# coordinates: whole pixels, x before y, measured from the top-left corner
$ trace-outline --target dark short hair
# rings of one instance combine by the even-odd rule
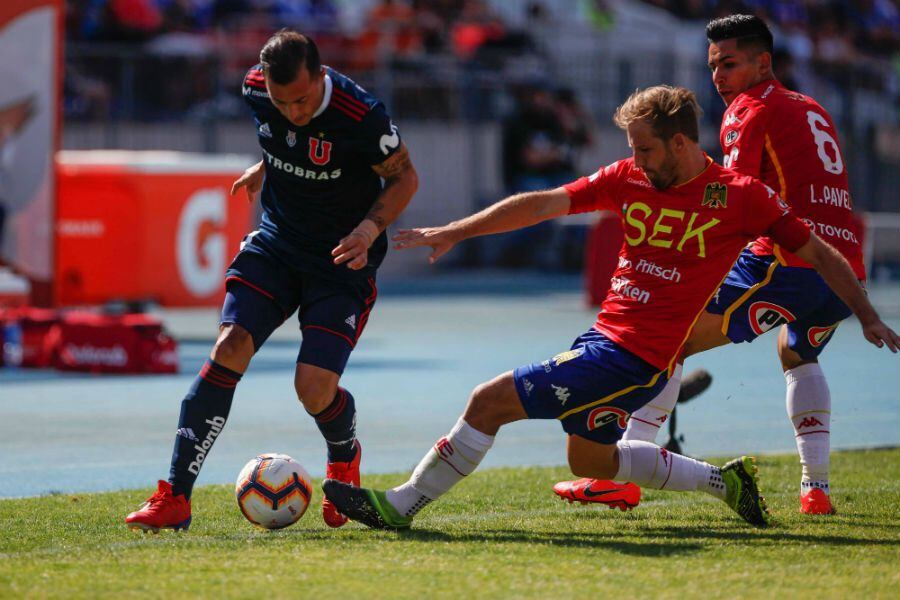
[[[709,22],[706,27],[707,40],[711,43],[715,43],[729,39],[736,39],[738,48],[742,50],[752,50],[758,53],[763,51],[773,53],[774,42],[772,34],[765,22],[755,15],[737,14],[716,19]]]
[[[698,119],[701,113],[695,94],[686,88],[661,85],[635,91],[614,113],[614,123],[623,130],[634,121],[643,120],[650,124],[655,135],[665,141],[669,140],[677,133],[681,133],[695,142],[699,142]]]
[[[283,28],[270,37],[260,52],[259,60],[267,77],[276,84],[285,85],[294,81],[297,77],[301,67],[305,67],[312,77],[317,75],[321,68],[320,56],[316,45],[312,39],[289,28]]]

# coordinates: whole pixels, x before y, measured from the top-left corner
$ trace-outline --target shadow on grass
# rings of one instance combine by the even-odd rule
[[[621,535],[613,534],[555,531],[532,532],[521,530],[489,530],[485,531],[452,533],[423,528],[398,532],[398,540],[424,542],[488,543],[492,542],[500,544],[533,544],[550,545],[558,547],[585,549],[589,548],[610,550],[629,555],[642,556],[672,556],[689,554],[704,550],[703,544],[686,540],[672,540],[661,542],[657,540],[649,540],[642,542],[623,540]]]
[[[787,544],[807,545],[817,543],[838,546],[853,546],[857,545],[876,546],[900,546],[900,539],[880,539],[868,537],[856,537],[844,535],[820,534],[801,534],[788,532],[777,525],[766,529],[754,529],[738,526],[726,529],[711,529],[709,527],[695,526],[649,527],[639,531],[640,535],[657,536],[669,536],[681,539],[722,540],[735,541],[750,541],[757,543],[764,541],[776,542],[782,545]]]

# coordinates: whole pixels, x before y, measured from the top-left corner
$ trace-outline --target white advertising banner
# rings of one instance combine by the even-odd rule
[[[39,283],[50,283],[53,272],[54,174],[53,159],[57,145],[60,41],[60,0],[0,0],[0,259]]]

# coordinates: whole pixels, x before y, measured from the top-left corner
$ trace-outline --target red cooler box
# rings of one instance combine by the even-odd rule
[[[243,193],[230,198],[231,183],[255,160],[251,157],[188,154],[175,152],[67,151],[58,153],[58,201],[56,231],[55,300],[57,305],[98,304],[113,300],[151,300],[167,306],[203,306],[220,304],[224,293],[224,271],[235,254],[244,235],[250,231],[253,209]]]

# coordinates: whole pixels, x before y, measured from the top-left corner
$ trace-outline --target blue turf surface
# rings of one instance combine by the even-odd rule
[[[457,419],[473,386],[503,371],[562,351],[593,322],[594,311],[583,307],[575,278],[507,278],[496,283],[476,286],[477,292],[452,293],[454,283],[394,286],[380,298],[366,332],[345,373],[344,383],[355,395],[359,412],[359,434],[364,446],[363,472],[407,471]],[[150,486],[167,475],[180,401],[208,352],[215,327],[215,313],[209,311],[172,317],[173,326],[189,340],[181,345],[182,374],[170,376],[116,377],[63,375],[48,371],[0,371],[0,496],[25,496],[57,491],[91,491]],[[755,342],[715,350],[688,362],[686,370],[703,365],[716,378],[708,393],[679,410],[679,429],[686,437],[684,449],[695,456],[793,451],[793,437],[784,409],[784,384],[775,353],[775,336],[771,334]],[[229,421],[200,474],[199,484],[231,482],[245,462],[257,453],[278,451],[293,455],[316,477],[324,473],[324,442],[294,397],[292,379],[299,335],[293,319],[262,349],[239,386]],[[840,327],[822,359],[834,397],[832,442],[836,449],[900,444],[900,357],[865,343],[857,322],[850,320]],[[484,465],[564,465],[564,437],[557,421],[517,423],[503,429]],[[900,318],[892,317],[889,324],[900,330]]]

